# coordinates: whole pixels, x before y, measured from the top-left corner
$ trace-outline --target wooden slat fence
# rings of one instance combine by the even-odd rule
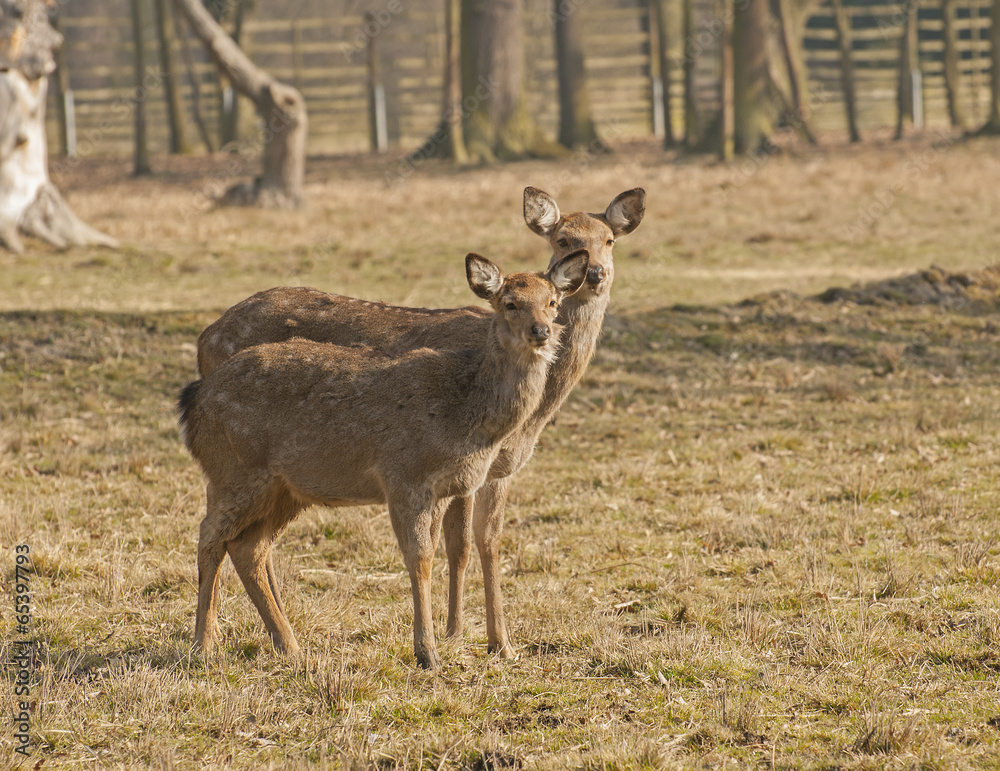
[[[438,125],[441,101],[444,35],[442,0],[276,0],[256,4],[244,27],[242,44],[256,63],[303,91],[310,111],[310,153],[366,151],[369,144],[366,65],[368,40],[374,39],[386,95],[388,139],[397,148],[416,148]],[[79,155],[131,153],[132,107],[136,99],[146,99],[150,151],[167,152],[169,139],[155,30],[151,21],[145,33],[149,71],[144,90],[133,86],[131,25],[128,0],[75,0],[61,5],[59,23],[67,41],[63,53],[69,85],[75,96]],[[612,139],[650,135],[652,126],[648,0],[569,0],[583,16],[591,97],[599,130]],[[861,130],[894,125],[896,82],[905,0],[844,0],[851,24]],[[542,129],[554,136],[558,122],[551,0],[525,0],[526,83],[530,107]],[[807,21],[804,40],[810,87],[815,94],[813,123],[820,129],[844,128],[832,12],[825,1]],[[990,0],[957,0],[957,24],[963,81],[960,100],[971,124],[983,120],[988,100]],[[181,22],[173,54],[182,88],[189,145],[200,144],[193,120],[193,93],[197,87],[205,123],[217,133],[222,91],[215,68]],[[920,64],[924,80],[926,123],[946,123],[940,0],[919,0]],[[718,108],[719,34],[723,0],[695,0],[698,102],[705,123]],[[675,33],[668,53],[675,64],[670,92],[675,133],[681,133],[683,43]],[[57,155],[59,134],[53,87],[49,107],[50,146]],[[245,134],[253,131],[253,106],[241,99],[241,127]],[[668,12],[671,29],[680,30],[680,0]],[[185,68],[182,46],[187,46],[194,71]],[[375,23],[365,22],[366,11],[376,12]]]

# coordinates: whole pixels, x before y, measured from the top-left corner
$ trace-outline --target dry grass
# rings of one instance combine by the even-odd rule
[[[433,166],[393,190],[381,183],[383,166],[334,160],[315,163],[305,213],[217,212],[179,219],[206,162],[172,161],[164,177],[131,183],[114,164],[95,164],[64,181],[78,210],[128,244],[120,253],[36,251],[23,260],[1,256],[0,328],[0,595],[11,602],[14,543],[30,543],[36,639],[32,766],[104,768],[722,768],[1000,768],[1000,579],[996,309],[818,302],[781,293],[727,305],[774,288],[809,292],[939,265],[974,270],[993,261],[998,145],[979,141],[934,153],[875,229],[855,244],[843,230],[914,154],[932,152],[921,144],[773,158],[743,182],[731,168],[701,163],[661,164],[648,146],[585,165],[526,164],[454,174]],[[504,586],[519,660],[503,663],[486,656],[481,574],[470,568],[466,642],[444,648],[445,671],[437,677],[414,668],[409,587],[387,517],[378,508],[306,511],[275,550],[290,617],[306,654],[296,661],[277,658],[232,569],[223,570],[222,654],[207,664],[189,656],[195,601],[195,547],[204,494],[197,469],[178,442],[172,401],[193,373],[193,341],[218,310],[260,288],[289,281],[402,302],[467,303],[459,258],[476,249],[512,268],[543,264],[542,246],[519,222],[520,188],[530,183],[551,191],[567,207],[601,208],[618,191],[644,183],[651,199],[645,224],[618,247],[615,304],[596,360],[514,487],[504,537]],[[438,630],[443,630],[447,567],[441,556],[435,578]],[[15,760],[10,735],[2,732],[0,758]],[[0,656],[11,657],[6,609]],[[0,709],[15,713],[9,680]]]

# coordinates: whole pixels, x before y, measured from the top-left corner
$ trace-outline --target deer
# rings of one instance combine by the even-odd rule
[[[491,305],[487,334],[476,348],[440,350],[423,348],[392,354],[366,346],[344,346],[298,338],[246,348],[183,390],[178,401],[182,438],[206,477],[207,503],[197,542],[198,596],[194,645],[208,655],[217,636],[218,573],[227,552],[278,653],[294,654],[300,650],[280,598],[270,548],[290,522],[309,505],[340,506],[385,503],[410,578],[414,610],[414,657],[424,668],[439,669],[430,603],[431,567],[448,499],[470,496],[484,483],[504,440],[534,413],[542,399],[550,365],[555,358],[562,329],[557,320],[560,303],[584,286],[588,271],[589,253],[580,249],[554,264],[547,272],[503,274],[492,262],[471,252],[465,259],[469,288]]]
[[[517,655],[507,632],[501,588],[499,553],[507,495],[512,476],[528,463],[543,428],[548,425],[585,371],[596,350],[615,274],[613,252],[616,239],[636,230],[645,212],[645,191],[639,187],[617,195],[602,213],[575,212],[563,214],[552,196],[530,185],[523,192],[523,217],[528,228],[547,241],[552,251],[550,268],[575,251],[585,247],[590,257],[585,287],[561,303],[559,321],[563,328],[561,347],[551,367],[541,403],[531,417],[505,440],[485,484],[472,496],[458,496],[448,505],[443,528],[449,571],[447,638],[459,641],[463,634],[464,575],[475,543],[483,570],[488,650],[507,660]],[[488,311],[474,307],[447,309],[408,308],[329,294],[315,289],[280,287],[260,292],[232,307],[198,336],[197,363],[203,377],[240,350],[257,344],[299,337],[348,345],[362,343],[393,352],[425,346],[441,350],[479,345],[489,328]]]

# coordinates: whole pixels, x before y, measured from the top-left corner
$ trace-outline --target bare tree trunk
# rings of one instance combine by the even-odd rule
[[[467,37],[463,41],[463,58],[467,52],[471,55],[463,60],[463,104],[469,105],[464,118],[465,141],[471,159],[488,162],[512,160],[530,157],[552,157],[564,155],[565,149],[543,137],[528,111],[524,93],[523,56],[522,0],[462,0],[463,31]]]
[[[676,145],[676,140],[673,133],[673,121],[671,99],[671,63],[669,55],[669,23],[667,17],[667,0],[651,0],[651,7],[655,16],[655,36],[657,41],[656,62],[658,66],[658,75],[661,85],[660,91],[662,96],[664,129],[664,149],[673,149]]]
[[[580,6],[571,6],[564,0],[554,0],[554,25],[560,113],[559,132],[559,143],[568,148],[594,143],[599,138],[594,124],[585,68]]]
[[[803,95],[809,77],[802,58],[801,34],[798,18],[793,7],[792,0],[777,0],[775,7],[779,17],[780,36],[782,52],[788,77],[793,125],[802,138],[811,144],[816,144],[817,140],[809,122],[808,109],[804,102]]]
[[[692,150],[696,148],[700,141],[700,117],[698,113],[695,76],[697,57],[697,48],[695,44],[693,0],[682,0],[683,4],[682,12],[683,40],[684,122],[684,144],[687,149]]]
[[[844,8],[841,0],[831,0],[834,13],[835,27],[837,44],[840,55],[840,78],[846,116],[847,125],[851,142],[857,142],[861,140],[857,118],[854,70],[852,52],[852,45],[851,22]]]
[[[798,54],[797,34],[795,30],[789,0],[777,0],[775,6],[778,16],[782,52],[787,70],[792,102],[795,109],[800,110],[802,106],[802,84],[805,79]]]
[[[144,84],[146,73],[144,27],[144,0],[131,0],[131,9],[134,53],[134,83],[137,94],[145,93]],[[134,175],[138,176],[151,174],[149,159],[146,128],[146,98],[136,98],[133,105],[134,131]]]
[[[70,92],[69,77],[61,45],[54,53],[56,68],[52,80],[56,91],[55,95],[58,114],[60,149],[62,155],[68,157],[76,153],[72,141],[76,138],[71,136],[71,130],[70,123],[71,117],[67,108],[67,96]],[[52,20],[53,29],[59,31],[58,16]]]
[[[769,9],[768,0],[743,0],[735,3],[733,30],[735,151],[739,154],[754,152],[766,144],[775,127],[778,111],[774,103],[771,87],[768,44],[768,29]]]
[[[718,153],[720,160],[727,161],[732,159],[735,147],[736,127],[735,98],[736,76],[734,69],[734,50],[733,37],[734,19],[733,15],[734,4],[733,0],[724,0],[723,26],[721,45],[721,87],[718,145]]]
[[[452,160],[461,165],[467,164],[469,159],[464,139],[462,120],[462,88],[461,55],[462,29],[462,0],[446,0],[446,65],[443,106],[443,121]]]
[[[989,111],[987,120],[981,131],[983,133],[1000,134],[1000,0],[994,0],[992,9],[991,24],[989,36],[991,61],[990,72],[990,80],[991,90]]]
[[[159,48],[160,64],[165,92],[167,110],[170,127],[170,152],[176,154],[189,152],[185,134],[183,105],[179,89],[174,54],[174,29],[169,0],[156,0],[156,17]]]
[[[199,0],[174,0],[176,6],[184,15],[191,27],[236,89],[254,102],[264,123],[262,132],[263,154],[263,173],[252,186],[240,185],[225,195],[226,201],[293,209],[301,204],[308,122],[305,102],[300,92],[293,87],[280,83],[254,65],[210,15]]]
[[[908,115],[912,120],[915,112],[915,101],[916,97],[914,88],[913,73],[917,71],[918,61],[918,52],[917,5],[914,1],[908,7],[904,30],[901,41],[899,72],[899,80],[897,98],[898,111],[897,118],[896,139],[901,139],[904,134],[904,124]]]
[[[118,246],[115,240],[89,227],[78,218],[49,180],[45,114],[47,76],[55,69],[54,52],[62,43],[62,36],[50,26],[44,0],[0,0],[0,115],[3,119],[0,123],[0,244],[19,255],[24,249],[18,233],[36,236],[60,248],[76,245]]]
[[[219,86],[219,148],[225,148],[228,144],[237,140],[239,133],[239,111],[240,101],[237,94],[232,90],[232,85],[225,82],[220,77]],[[242,51],[246,52],[243,30],[247,5],[247,0],[235,0],[232,40]],[[294,55],[294,60],[298,65],[298,57]],[[293,33],[298,30],[297,24],[293,29]],[[229,0],[229,5],[233,5],[233,0]],[[298,81],[295,87],[300,88]]]
[[[208,153],[214,153],[214,147],[211,136],[204,118],[201,107],[201,86],[195,70],[188,37],[181,25],[179,18],[175,14],[174,19],[174,29],[180,42],[182,58],[186,69],[191,90],[192,108],[192,115],[200,137]]]
[[[410,155],[411,159],[424,159],[434,157],[451,160],[460,166],[470,162],[464,139],[463,130],[462,84],[463,62],[462,40],[463,36],[462,0],[445,0],[445,66],[441,121],[435,131],[422,146]]]
[[[955,0],[942,0],[944,56],[944,75],[949,115],[951,126],[960,128],[964,126],[964,118],[961,103],[961,78],[957,34],[955,26]]]

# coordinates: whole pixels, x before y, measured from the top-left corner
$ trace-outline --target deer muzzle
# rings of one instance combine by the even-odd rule
[[[551,337],[551,331],[549,325],[539,324],[534,324],[531,328],[532,339],[537,342],[545,342]]]

